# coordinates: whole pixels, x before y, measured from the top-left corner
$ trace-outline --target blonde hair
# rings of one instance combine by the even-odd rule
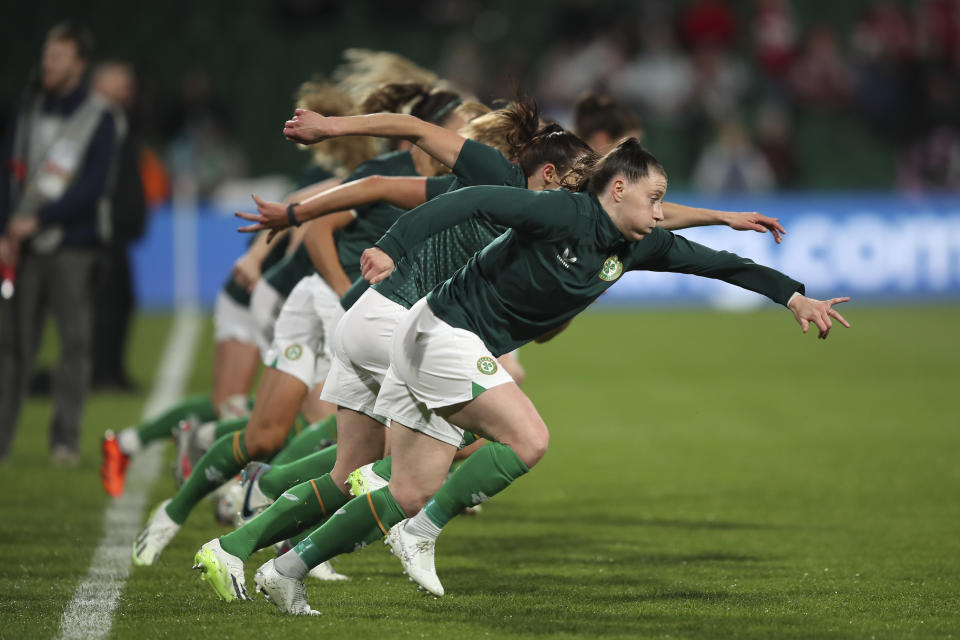
[[[479,117],[483,116],[492,112],[491,108],[481,102],[468,99],[454,109],[453,113],[464,117],[469,123]]]
[[[340,177],[348,175],[360,164],[380,154],[381,146],[378,140],[364,136],[348,136],[328,139],[309,147],[315,163],[329,170]],[[348,94],[335,85],[321,78],[316,78],[300,85],[296,95],[296,106],[329,116],[342,116],[356,113],[355,103]]]
[[[353,48],[343,51],[343,57],[347,60],[335,69],[332,76],[342,91],[358,104],[383,85],[395,83],[404,84],[408,83],[431,87],[437,84],[438,79],[436,74],[421,67],[404,57],[391,52]]]
[[[514,160],[522,143],[531,138],[545,123],[539,118],[536,104],[529,101],[511,102],[506,107],[489,112],[476,118],[460,129],[459,133],[465,137],[497,149],[509,160]]]

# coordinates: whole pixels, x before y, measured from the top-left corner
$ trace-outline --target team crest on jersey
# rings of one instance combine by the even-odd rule
[[[476,365],[480,372],[486,375],[494,375],[498,370],[498,364],[493,358],[486,356],[478,358]]]
[[[623,271],[623,264],[617,256],[611,256],[606,259],[601,270],[601,271],[598,275],[602,280],[610,282],[614,281],[622,275]]]
[[[298,344],[294,344],[287,347],[284,352],[284,355],[287,360],[294,361],[300,358],[302,354],[302,347]]]

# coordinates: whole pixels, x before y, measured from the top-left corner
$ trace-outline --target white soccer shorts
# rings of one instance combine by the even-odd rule
[[[463,440],[463,431],[435,414],[435,409],[472,400],[485,390],[513,381],[511,376],[496,360],[477,335],[468,331],[453,327],[435,316],[424,299],[420,299],[401,320],[395,331],[391,349],[391,363],[373,411],[444,442],[459,447]]]
[[[223,290],[218,293],[215,303],[214,314],[214,322],[215,342],[234,340],[255,345],[262,351],[263,347],[256,324],[249,308],[238,303]]]
[[[400,319],[408,311],[403,306],[385,297],[372,289],[368,289],[349,310],[344,313],[335,330],[331,346],[332,358],[331,366],[321,395],[322,399],[346,408],[363,413],[385,424],[387,418],[375,413],[374,409],[380,388],[389,366],[390,351],[393,334]]]
[[[274,328],[274,339],[266,353],[265,364],[292,375],[310,387],[324,380],[330,367],[329,337],[333,311],[339,304],[339,297],[317,273],[301,280],[284,303]]]

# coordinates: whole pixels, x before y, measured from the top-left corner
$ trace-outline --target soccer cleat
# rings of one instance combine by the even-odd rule
[[[260,490],[258,480],[265,473],[271,469],[271,465],[256,461],[248,464],[242,472],[241,491],[238,502],[238,507],[234,514],[234,525],[239,528],[254,518],[274,502]]]
[[[355,470],[349,474],[346,482],[349,486],[350,492],[355,498],[379,489],[387,485],[389,482],[377,474],[373,470],[373,462]]]
[[[176,534],[180,527],[168,516],[165,508],[171,500],[164,501],[156,508],[135,540],[133,545],[132,556],[132,563],[139,566],[152,565]]]
[[[272,558],[258,569],[254,578],[257,592],[263,593],[265,598],[272,603],[282,612],[297,615],[320,615],[319,611],[311,609],[306,600],[306,589],[303,581],[282,575],[276,569]]]
[[[308,572],[307,576],[314,579],[325,581],[340,581],[349,580],[349,577],[336,571],[332,566],[330,561],[326,561],[313,568]]]
[[[241,508],[244,494],[239,475],[229,480],[217,490],[218,496],[214,510],[215,512],[215,518],[219,524],[227,526],[233,526],[237,524],[238,514]]]
[[[222,419],[231,419],[238,418],[250,415],[252,407],[250,405],[249,398],[243,394],[235,394],[227,397],[218,408],[218,416]]]
[[[193,568],[201,571],[201,579],[209,584],[223,601],[230,602],[237,600],[251,600],[246,589],[243,560],[223,550],[217,537],[203,545],[195,555]]]
[[[194,435],[194,432],[198,425],[196,418],[191,417],[179,422],[177,426],[173,428],[172,432],[176,445],[176,455],[174,463],[174,471],[175,481],[178,488],[189,478],[196,460],[193,460],[189,454],[190,448],[190,443]]]
[[[113,497],[118,497],[123,494],[126,471],[131,458],[121,450],[115,433],[111,430],[107,430],[104,435],[101,446],[102,458],[100,473],[103,486],[106,492]]]
[[[411,580],[430,593],[438,597],[444,595],[444,589],[436,573],[434,559],[436,540],[417,536],[406,531],[405,526],[408,520],[404,520],[392,527],[384,541],[389,546],[392,553],[400,560],[405,572]]]

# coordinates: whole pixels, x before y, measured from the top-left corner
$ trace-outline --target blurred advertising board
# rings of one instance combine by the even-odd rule
[[[848,295],[862,301],[900,303],[923,301],[960,301],[960,195],[918,198],[870,194],[837,194],[719,197],[690,197],[668,194],[668,199],[683,204],[735,211],[757,211],[778,218],[788,232],[779,246],[768,233],[737,232],[725,227],[702,227],[679,231],[687,238],[718,249],[731,251],[782,271],[806,284],[808,296],[821,297]],[[764,302],[766,298],[721,282],[684,275],[644,272],[627,273],[601,300],[601,304],[698,304],[729,308],[747,308]]]
[[[875,194],[828,193],[755,196],[696,196],[670,193],[667,199],[683,204],[735,211],[756,211],[779,218],[788,231],[782,244],[776,245],[769,234],[736,231],[723,227],[700,227],[679,232],[690,239],[718,249],[731,251],[782,271],[807,284],[807,294],[816,297],[848,295],[864,302],[898,304],[917,302],[960,302],[960,194],[916,197]],[[735,309],[762,305],[766,298],[723,283],[687,275],[635,272],[626,274],[599,300],[602,305],[710,306]],[[210,307],[237,257],[244,251],[248,237],[236,232],[238,220],[215,209],[200,207],[196,217],[197,247],[197,291],[200,305]],[[173,306],[173,227],[171,210],[164,208],[153,213],[146,237],[133,250],[137,295],[142,308],[169,308]]]

